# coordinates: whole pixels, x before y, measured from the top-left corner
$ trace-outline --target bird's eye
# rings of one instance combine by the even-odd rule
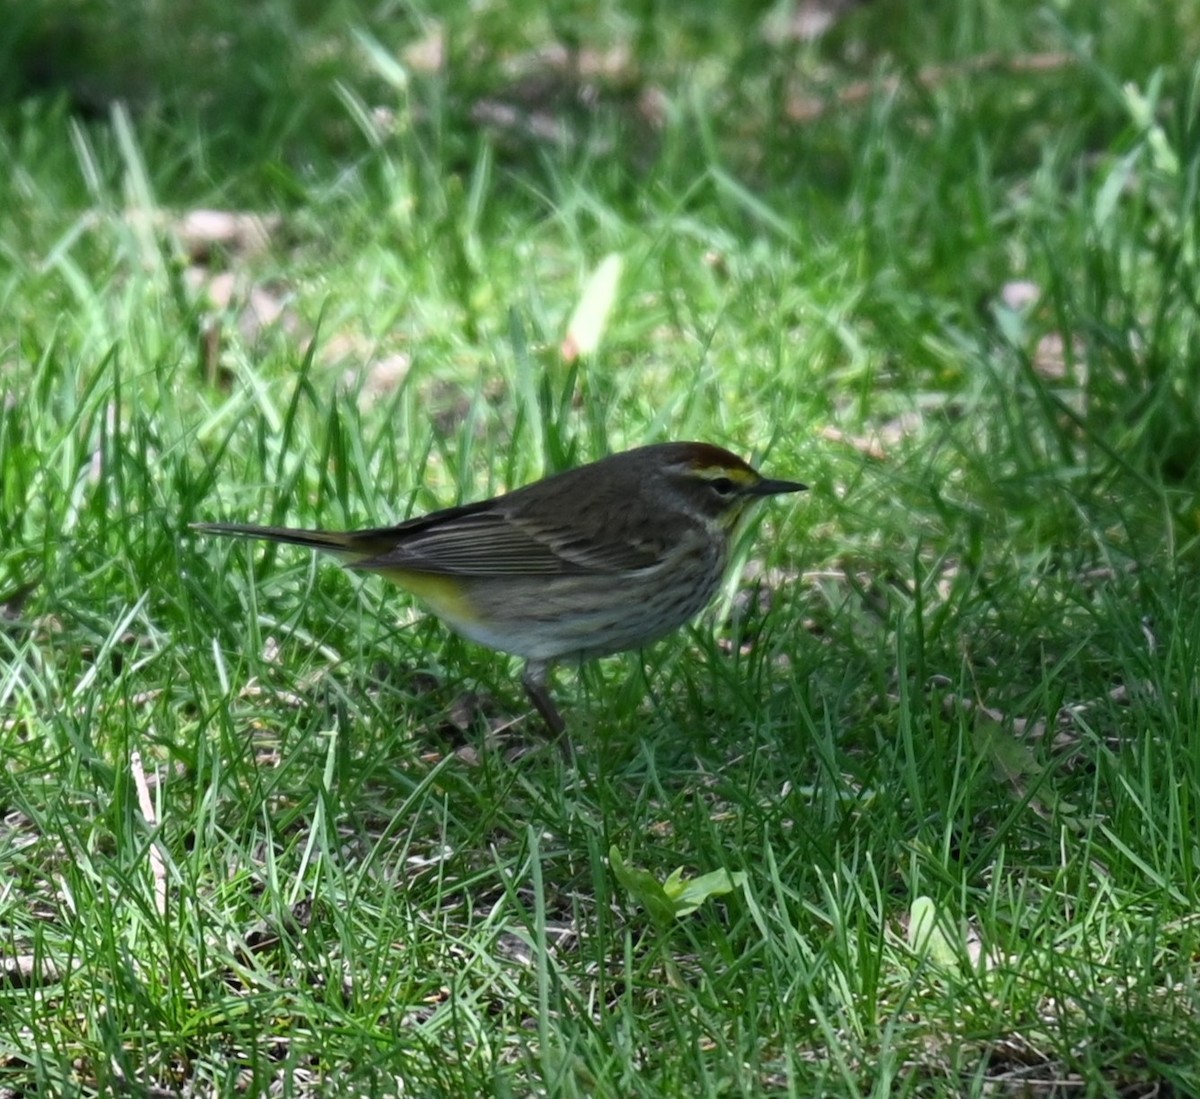
[[[714,491],[723,496],[727,496],[733,493],[735,489],[735,484],[729,477],[719,477],[711,480],[710,484]]]

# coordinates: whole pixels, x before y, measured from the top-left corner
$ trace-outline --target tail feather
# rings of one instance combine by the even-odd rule
[[[354,533],[335,532],[266,526],[219,523],[195,523],[190,525],[191,529],[204,533],[247,538],[261,539],[275,542],[300,545],[316,549],[358,555],[364,552],[363,547],[357,544]]]

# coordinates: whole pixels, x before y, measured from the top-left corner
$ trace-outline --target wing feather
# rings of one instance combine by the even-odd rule
[[[496,509],[481,511],[455,509],[455,513],[442,513],[393,528],[361,533],[356,539],[367,555],[354,562],[352,567],[374,571],[404,569],[439,574],[473,576],[533,576],[576,575],[643,569],[658,563],[659,555],[654,547],[623,543],[600,544],[580,537],[578,531],[508,515]]]

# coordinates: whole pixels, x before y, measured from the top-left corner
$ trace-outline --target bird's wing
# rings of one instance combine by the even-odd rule
[[[355,551],[363,555],[351,563],[354,568],[376,571],[401,569],[440,574],[470,576],[534,576],[573,575],[643,569],[660,560],[656,547],[622,542],[604,544],[561,525],[510,515],[496,509],[479,510],[470,505],[388,528],[352,534]]]

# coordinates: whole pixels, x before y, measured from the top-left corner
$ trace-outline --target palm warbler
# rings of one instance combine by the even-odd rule
[[[757,499],[806,489],[803,483],[766,479],[734,454],[707,443],[678,442],[644,446],[569,470],[492,499],[442,510],[389,527],[350,532],[333,532],[232,524],[194,524],[200,531],[298,544],[338,553],[349,567],[380,573],[412,593],[449,626],[470,640],[526,659],[522,682],[534,706],[557,735],[566,727],[546,688],[550,662],[564,658],[589,658],[642,647],[686,623],[708,604],[720,585],[738,522]]]

